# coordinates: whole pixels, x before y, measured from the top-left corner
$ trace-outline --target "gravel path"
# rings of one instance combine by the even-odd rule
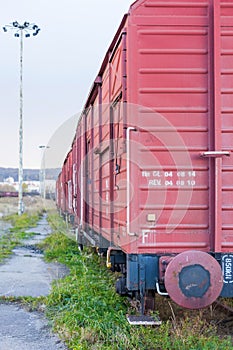
[[[8,230],[10,229],[11,225],[10,223],[6,222],[0,220],[0,236],[1,236],[7,233]]]
[[[56,335],[52,334],[49,326],[47,320],[43,316],[43,315],[37,312],[28,312],[22,309],[19,305],[1,304],[0,307],[0,350],[53,350],[58,349],[62,350],[67,349],[60,341]]]
[[[48,295],[51,287],[51,282],[55,279],[65,276],[68,272],[67,268],[60,264],[44,262],[42,253],[36,249],[35,245],[47,236],[51,231],[47,221],[46,215],[38,222],[38,226],[29,231],[36,232],[34,237],[25,241],[24,246],[14,249],[12,256],[0,265],[0,296],[30,296],[35,297]],[[52,332],[47,320],[42,313],[36,312],[29,312],[19,305],[6,303],[0,303],[0,350],[63,350],[67,349],[63,343]]]

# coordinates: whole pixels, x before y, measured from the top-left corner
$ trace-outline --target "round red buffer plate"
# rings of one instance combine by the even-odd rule
[[[179,305],[186,308],[197,309],[206,307],[214,302],[220,294],[223,286],[222,272],[220,264],[210,255],[204,252],[198,251],[187,251],[177,255],[168,265],[165,274],[165,286],[168,293],[173,300]]]

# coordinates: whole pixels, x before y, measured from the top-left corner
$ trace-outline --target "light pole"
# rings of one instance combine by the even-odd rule
[[[43,182],[43,187],[41,186],[40,185],[41,189],[41,195],[43,198],[44,199],[46,198],[46,194],[45,179],[45,150],[51,147],[43,145],[41,145],[38,147],[42,150],[40,151],[44,150],[41,156],[41,171],[40,173],[42,174],[41,185]]]
[[[32,24],[28,22],[24,22],[23,24],[19,24],[16,20],[10,24],[3,27],[4,32],[7,32],[9,30],[13,30],[15,37],[20,37],[20,109],[19,132],[19,160],[18,181],[19,185],[18,192],[18,215],[22,214],[24,210],[23,205],[23,39],[24,35],[27,38],[31,36],[30,33],[31,31],[33,36],[35,36],[39,33],[40,29],[36,24]]]

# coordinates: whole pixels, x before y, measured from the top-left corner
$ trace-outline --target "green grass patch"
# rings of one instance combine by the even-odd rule
[[[16,214],[11,215],[4,218],[5,221],[10,221],[13,227],[12,226],[11,232],[23,231],[24,230],[29,228],[30,227],[35,227],[40,217],[40,215],[39,213],[33,214],[25,213],[19,216]]]
[[[32,214],[24,213],[23,215],[19,216],[16,214],[9,216],[4,218],[5,221],[9,221],[12,225],[12,229],[11,227],[8,232],[0,237],[0,261],[1,261],[6,258],[11,254],[13,249],[18,245],[20,245],[21,240],[28,238],[34,235],[34,233],[32,232],[26,232],[28,228],[35,227],[40,217],[40,214]]]
[[[217,329],[199,315],[190,318],[185,316],[177,320],[171,317],[163,321],[162,326],[158,327],[130,326],[125,318],[131,307],[127,299],[121,297],[114,292],[115,276],[106,267],[102,259],[90,250],[80,253],[76,243],[58,230],[65,231],[65,224],[57,217],[53,216],[50,222],[55,228],[54,233],[42,243],[45,250],[46,259],[60,262],[67,265],[71,273],[63,279],[54,282],[51,294],[47,298],[47,316],[52,320],[54,328],[66,342],[69,348],[75,350],[89,350],[93,349],[110,350],[164,350],[171,349],[204,350],[213,349],[224,350],[233,349],[231,338],[220,338],[217,334]],[[168,307],[167,299],[163,299],[163,308]]]

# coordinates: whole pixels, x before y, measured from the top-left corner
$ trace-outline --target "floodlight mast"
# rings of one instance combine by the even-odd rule
[[[30,36],[30,32],[32,32],[32,35],[35,36],[39,33],[40,29],[36,24],[27,22],[20,24],[16,21],[10,24],[3,27],[3,31],[6,32],[9,30],[13,30],[15,37],[20,37],[20,102],[19,125],[19,158],[18,181],[18,215],[20,216],[24,212],[23,197],[23,40],[24,36],[28,38]]]

